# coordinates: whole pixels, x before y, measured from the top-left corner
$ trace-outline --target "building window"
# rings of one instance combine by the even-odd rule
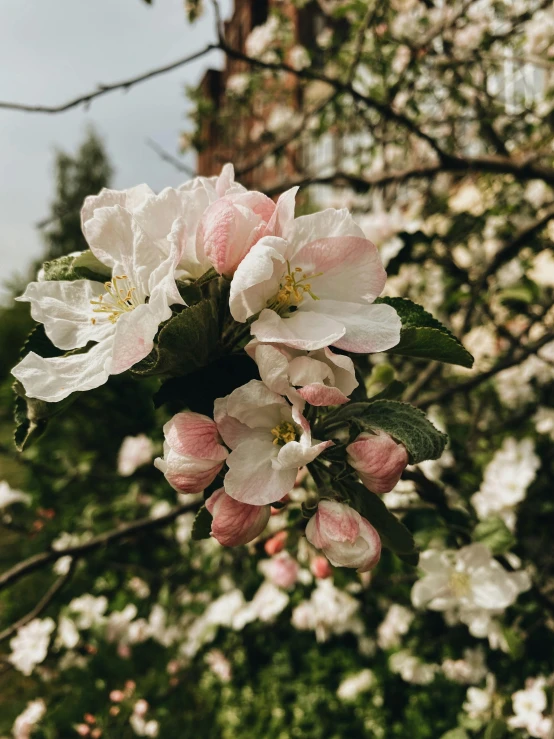
[[[269,4],[268,0],[251,0],[251,10],[252,28],[263,24],[267,21],[268,17],[269,8]]]

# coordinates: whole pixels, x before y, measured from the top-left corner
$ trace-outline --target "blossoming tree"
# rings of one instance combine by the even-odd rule
[[[330,736],[406,737],[551,736],[553,565],[548,549],[552,507],[548,477],[552,462],[552,260],[548,252],[554,215],[550,75],[554,18],[547,3],[470,2],[451,5],[404,0],[374,3],[317,2],[323,27],[309,45],[296,44],[289,10],[304,3],[278,3],[240,47],[227,37],[216,12],[217,46],[244,71],[229,76],[217,123],[259,110],[267,125],[232,128],[236,170],[223,161],[217,174],[155,193],[145,186],[91,194],[82,207],[82,228],[90,250],[49,261],[22,295],[36,324],[16,367],[16,442],[31,473],[17,485],[0,487],[0,511],[14,541],[0,584],[6,591],[5,670],[44,680],[8,718],[14,735],[180,736],[184,727],[206,736]],[[338,161],[299,156],[329,140],[342,142]],[[200,147],[209,107],[199,101],[193,140]],[[68,701],[67,685],[85,680],[95,688]],[[290,79],[304,105],[291,106]]]

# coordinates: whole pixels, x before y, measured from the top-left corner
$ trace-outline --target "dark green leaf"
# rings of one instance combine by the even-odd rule
[[[77,256],[67,255],[44,263],[43,267],[45,280],[54,281],[71,281],[79,279],[88,279],[102,281],[108,279],[111,273],[109,269],[97,259],[91,251],[87,250]]]
[[[194,540],[199,540],[206,539],[210,537],[212,521],[212,516],[204,505],[199,510],[194,520],[192,529],[191,538]]]
[[[476,527],[474,533],[475,541],[485,544],[491,551],[495,555],[503,554],[510,550],[515,544],[516,540],[502,519],[497,517],[482,520]]]
[[[411,556],[413,562],[416,554],[415,542],[411,533],[387,507],[379,496],[368,490],[359,483],[349,481],[345,486],[353,507],[376,528],[384,545],[398,555],[406,555]]]
[[[173,316],[159,331],[156,347],[150,355],[132,368],[133,372],[140,375],[153,375],[166,374],[174,376],[184,376],[206,366],[216,354],[219,335],[218,326],[217,305],[214,300],[205,299]]]
[[[417,358],[429,359],[471,368],[473,364],[473,357],[453,334],[435,318],[420,306],[407,299],[386,297],[378,298],[376,302],[389,304],[397,311],[402,323],[401,335],[399,344],[392,348],[389,352]]]
[[[520,635],[513,629],[507,627],[502,630],[502,633],[506,641],[509,653],[514,659],[520,659],[524,653],[524,643]]]
[[[345,406],[345,410],[333,417],[333,422],[342,418],[359,421],[360,425],[374,429],[381,429],[406,446],[411,464],[416,464],[425,460],[439,458],[443,452],[447,441],[447,436],[435,428],[422,411],[409,404],[391,400],[381,400],[365,403],[353,403]]]

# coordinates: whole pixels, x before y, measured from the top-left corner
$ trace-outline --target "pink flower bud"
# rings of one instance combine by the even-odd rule
[[[230,278],[251,247],[264,235],[268,235],[268,224],[275,211],[275,203],[261,192],[244,192],[220,198],[207,208],[201,221],[197,238],[197,249],[202,249],[218,273]]]
[[[388,492],[393,489],[398,482],[402,473],[408,462],[408,454],[406,449],[403,445],[398,443],[389,435],[381,430],[374,433],[363,432],[347,448],[347,461],[358,473],[363,484],[371,491],[379,494]]]
[[[326,557],[320,555],[316,555],[312,560],[310,564],[310,568],[311,572],[315,578],[320,579],[326,579],[332,575],[332,569]]]
[[[263,531],[270,517],[270,505],[258,506],[242,503],[232,498],[225,492],[224,488],[220,488],[212,494],[206,502],[206,507],[213,517],[211,532],[212,536],[223,546],[236,546],[243,545],[251,541]]]
[[[109,695],[110,700],[115,703],[118,703],[123,701],[125,697],[124,693],[120,690],[112,690]]]
[[[357,568],[358,572],[364,572],[373,568],[379,562],[381,551],[381,542],[378,534],[371,524],[356,511],[347,505],[333,500],[324,499],[319,502],[317,512],[309,521],[306,528],[306,537],[313,546],[321,550],[333,565]]]
[[[138,699],[134,706],[133,712],[137,715],[142,717],[145,716],[149,708],[149,705],[147,701],[143,699]]]
[[[170,485],[176,490],[186,493],[198,493],[203,491],[215,478],[221,469],[228,454],[227,450],[222,444],[215,422],[206,416],[191,412],[183,412],[175,415],[164,427],[164,457],[155,459],[154,465],[162,471]]]
[[[282,552],[268,560],[260,561],[259,568],[268,580],[278,587],[285,589],[291,589],[295,584],[297,580],[299,570],[299,566],[297,562],[291,555],[286,552]]]
[[[266,541],[264,545],[264,550],[268,556],[272,556],[282,551],[285,545],[288,535],[287,531],[280,531]]]
[[[79,724],[75,726],[75,728],[76,732],[81,736],[88,736],[90,733],[90,727],[85,724]]]

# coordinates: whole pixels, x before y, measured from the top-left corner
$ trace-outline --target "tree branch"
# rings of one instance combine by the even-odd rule
[[[79,559],[98,549],[128,537],[166,526],[182,514],[199,507],[197,502],[183,504],[173,508],[168,514],[154,518],[150,517],[141,519],[132,523],[121,526],[116,529],[106,532],[78,545],[58,550],[50,550],[32,556],[20,562],[0,576],[0,591],[23,577],[56,561],[65,556],[70,556],[75,559]]]
[[[147,146],[153,150],[162,160],[172,165],[177,170],[185,173],[191,177],[197,177],[196,172],[190,167],[168,152],[156,142],[149,138],[146,141]]]
[[[71,578],[73,573],[74,565],[72,564],[67,574],[58,578],[32,610],[13,624],[0,632],[0,642],[4,641],[10,637],[22,627],[40,615],[50,604],[63,587],[68,583]]]
[[[95,99],[119,89],[127,90],[133,86],[158,76],[172,71],[204,56],[211,51],[218,48],[218,45],[208,44],[204,49],[179,59],[167,65],[153,69],[147,72],[125,80],[107,85],[100,84],[96,90],[80,96],[59,105],[50,106],[5,102],[0,101],[0,109],[37,113],[55,114],[64,112],[82,104],[88,105]]]

